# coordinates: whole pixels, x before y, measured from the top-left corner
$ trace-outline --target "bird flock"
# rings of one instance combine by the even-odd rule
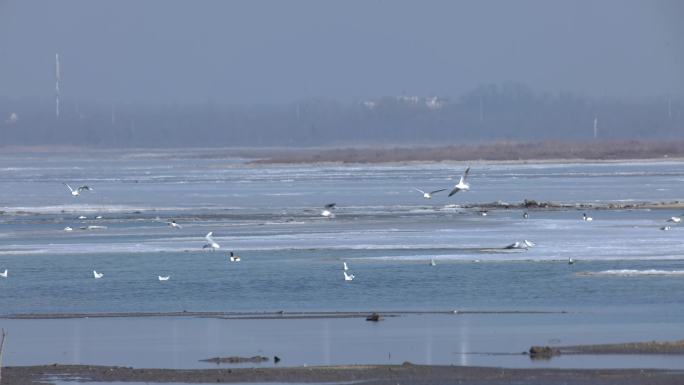
[[[450,197],[459,192],[470,190],[470,185],[467,180],[471,168],[468,166],[460,177],[458,183],[454,185],[448,195]],[[504,250],[526,250],[535,246],[534,242],[525,239],[521,241],[517,241],[503,247]],[[214,240],[212,230],[205,235],[206,242],[201,248],[215,251],[221,248],[220,244]],[[324,205],[320,212],[320,216],[325,218],[332,219],[336,217],[334,211],[337,207],[336,203],[329,203]],[[71,196],[76,197],[80,196],[83,191],[94,191],[89,185],[83,185],[73,188],[67,183],[63,183],[68,189]],[[659,227],[663,231],[668,231],[672,229],[672,226],[680,224],[682,220],[681,217],[673,216],[666,220],[666,225]],[[449,189],[445,188],[430,191],[426,191],[415,187],[413,189],[421,194],[424,199],[432,199],[433,195]],[[354,281],[355,275],[349,272],[349,267],[346,262],[343,262],[343,273],[344,281],[349,282]],[[230,250],[228,257],[228,261],[232,263],[236,263],[241,261],[241,257]],[[174,230],[182,230],[183,226],[174,220],[167,221],[167,225]],[[92,225],[79,227],[83,230],[91,230],[106,229],[106,226]],[[94,279],[101,279],[105,276],[103,272],[92,271]],[[595,219],[583,212],[581,220],[587,222],[591,222]],[[172,277],[168,276],[157,275],[160,282],[167,281]],[[8,278],[8,269],[0,272],[0,278]],[[573,258],[569,257],[567,262],[570,266],[576,262]],[[488,214],[487,210],[481,210],[478,215],[485,216]],[[435,259],[430,259],[429,266],[436,266]],[[67,226],[63,230],[68,232],[73,231],[72,227]],[[523,212],[523,219],[529,219],[528,212]],[[81,214],[77,219],[84,220],[88,218]],[[103,219],[102,215],[96,215],[94,219]]]

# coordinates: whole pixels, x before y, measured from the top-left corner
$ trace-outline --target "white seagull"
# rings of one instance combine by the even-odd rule
[[[575,263],[575,262],[570,256],[568,259],[568,264],[571,265]]]
[[[467,167],[464,173],[461,177],[458,184],[455,185],[448,195],[449,197],[457,193],[462,190],[465,191],[469,190],[470,186],[469,184],[465,182],[469,172],[470,168],[471,167]]]
[[[583,213],[583,221],[593,221],[593,218],[586,215],[586,213]]]
[[[74,189],[72,189],[70,185],[66,183],[62,183],[70,190],[72,196],[76,196],[80,195],[81,192],[85,190],[87,191],[91,191],[93,189],[86,185],[80,186],[78,188]]]
[[[431,259],[429,264],[431,265],[429,266],[436,266],[436,263],[434,259]]]
[[[207,244],[204,245],[203,248],[210,248],[213,250],[219,249],[220,247],[220,245],[213,240],[212,235],[213,237],[213,232],[209,232],[205,237],[207,241]]]
[[[347,265],[346,262],[343,262],[343,269],[344,271],[348,271],[349,270]]]
[[[344,276],[344,280],[347,281],[352,281],[355,277],[355,275],[353,274],[347,274],[347,272],[345,271],[343,271]]]
[[[73,228],[72,228],[68,226],[66,227],[62,230],[69,232],[69,231],[73,231]]]
[[[523,214],[523,218],[526,219],[528,219],[529,215],[527,212],[524,212]]]
[[[171,222],[167,222],[170,227],[177,229],[182,229],[182,226],[175,222],[177,221],[173,220],[169,221]]]
[[[504,249],[526,249],[526,247],[521,244],[522,243],[517,241],[512,244],[510,244],[504,247]]]
[[[681,221],[681,217],[674,217],[674,216],[670,218],[666,221],[668,222],[675,223],[680,223]]]
[[[168,281],[170,278],[170,276],[158,276],[158,280],[161,281]]]
[[[324,206],[324,208],[321,213],[321,216],[328,218],[335,218],[335,215],[331,210],[335,208],[336,204],[334,203],[329,203]]]
[[[5,268],[4,272],[0,273],[0,277],[5,278],[9,277],[8,276],[8,270],[6,269]]]
[[[229,258],[230,262],[240,262],[241,260],[240,256],[234,254],[231,250]]]
[[[504,249],[527,249],[532,247],[536,245],[535,243],[527,240],[523,240],[524,241],[520,242],[517,241],[504,247]]]
[[[431,199],[433,194],[443,191],[448,190],[446,189],[440,189],[428,192],[426,192],[420,189],[414,187],[414,191],[415,190],[421,193],[425,199]]]
[[[98,273],[97,271],[93,270],[93,275],[95,279],[99,279],[103,277],[103,273]]]

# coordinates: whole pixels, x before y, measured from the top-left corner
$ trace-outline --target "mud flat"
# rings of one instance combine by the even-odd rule
[[[123,367],[93,366],[87,365],[57,365],[10,367],[3,368],[2,385],[20,385],[54,383],[60,381],[103,382],[190,383],[241,383],[262,382],[309,383],[343,383],[351,382],[364,384],[379,385],[403,383],[432,385],[433,384],[459,384],[463,383],[483,385],[515,384],[583,384],[606,385],[610,384],[633,385],[651,384],[656,385],[671,385],[684,383],[684,371],[644,370],[631,369],[613,370],[521,369],[510,369],[477,367],[413,365],[407,362],[402,365],[374,365],[328,366],[285,368],[225,369],[184,370],[164,369],[138,369]]]
[[[574,209],[583,210],[629,210],[652,209],[684,209],[684,202],[676,200],[674,201],[662,201],[624,202],[581,202],[573,203],[545,201],[539,201],[532,199],[526,199],[521,202],[509,202],[499,201],[493,202],[465,204],[460,207],[470,209],[487,209],[491,210],[502,209],[548,210],[570,210]]]

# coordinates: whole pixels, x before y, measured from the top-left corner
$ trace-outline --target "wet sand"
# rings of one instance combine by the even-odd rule
[[[658,385],[680,384],[684,382],[684,371],[642,370],[631,369],[615,370],[513,369],[451,366],[429,366],[406,363],[402,365],[352,366],[329,366],[286,368],[179,370],[163,369],[137,369],[121,367],[78,365],[56,365],[13,367],[2,368],[2,385],[24,385],[55,382],[55,380],[68,381],[114,382],[187,383],[275,382],[298,383],[327,383],[350,382],[378,385],[403,383],[414,384],[459,384],[464,383],[486,385],[509,384],[583,384],[606,385],[610,384],[633,385],[649,384]]]

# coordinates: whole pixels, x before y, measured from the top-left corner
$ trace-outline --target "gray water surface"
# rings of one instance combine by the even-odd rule
[[[222,355],[285,354],[285,365],[404,362],[474,365],[592,367],[632,366],[679,367],[669,357],[561,358],[546,362],[532,362],[525,356],[487,354],[520,352],[532,345],[561,340],[563,344],[682,338],[684,311],[684,227],[673,225],[670,231],[659,230],[667,218],[684,214],[681,209],[589,210],[592,222],[581,221],[582,209],[529,211],[529,219],[522,219],[522,210],[491,210],[486,216],[460,205],[480,202],[536,200],[571,204],[654,201],[684,201],[684,164],[678,161],[564,164],[471,164],[471,191],[425,200],[413,188],[429,190],[453,186],[466,164],[338,165],[255,166],[238,159],[175,158],[165,153],[109,152],[93,154],[0,156],[0,270],[9,270],[9,278],[0,278],[1,315],[25,313],[222,311],[226,312],[439,310],[534,311],[567,312],[544,316],[521,315],[405,316],[389,319],[374,326],[359,320],[248,321],[174,318],[130,319],[26,320],[0,319],[0,326],[11,330],[8,364],[71,362],[163,367],[201,367],[197,360]],[[62,183],[90,185],[94,190],[73,198]],[[205,234],[211,230],[222,247],[219,251],[202,250]],[[526,238],[537,244],[528,250],[506,251],[503,246]],[[334,220],[320,215],[324,203],[337,202]],[[342,261],[356,277],[351,283],[343,280]],[[242,255],[241,263],[228,263],[228,250]],[[184,227],[177,231],[165,223],[173,218]],[[159,282],[158,275],[170,276],[169,281]],[[105,275],[94,280],[93,269]],[[87,226],[103,226],[95,230],[80,230]]]

